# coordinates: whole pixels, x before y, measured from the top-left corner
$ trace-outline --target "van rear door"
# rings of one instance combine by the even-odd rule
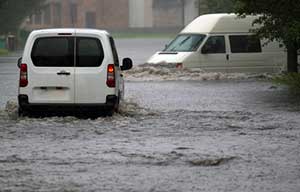
[[[67,34],[44,34],[40,36],[35,38],[30,56],[30,59],[26,59],[25,62],[29,65],[28,70],[28,81],[29,79],[28,88],[29,102],[32,103],[39,103],[37,104],[45,103],[49,104],[54,103],[60,104],[61,103],[70,104],[74,103],[74,37],[72,33]]]
[[[104,39],[97,35],[92,33],[82,33],[78,30],[76,33],[76,46],[75,75],[75,103],[80,104],[102,104],[106,102],[106,96],[109,95],[111,90],[107,87],[106,83],[107,73],[107,66],[108,62],[104,52],[103,43]]]

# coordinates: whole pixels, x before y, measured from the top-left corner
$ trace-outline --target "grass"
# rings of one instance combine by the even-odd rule
[[[4,56],[9,54],[9,51],[6,49],[0,48],[0,56]]]
[[[300,73],[287,73],[285,74],[279,75],[273,78],[273,82],[277,84],[286,85],[290,88],[292,92],[300,94]]]

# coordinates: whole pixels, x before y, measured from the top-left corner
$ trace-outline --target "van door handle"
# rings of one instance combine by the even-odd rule
[[[58,75],[64,75],[68,76],[72,73],[65,71],[61,71],[56,74]]]
[[[229,54],[226,54],[226,59],[229,60]]]

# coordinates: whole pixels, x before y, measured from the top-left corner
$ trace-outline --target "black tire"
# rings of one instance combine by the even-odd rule
[[[114,106],[114,112],[118,113],[119,112],[119,108],[120,104],[119,106],[120,102],[120,98],[118,97],[117,101]]]
[[[105,116],[111,117],[111,115],[112,117],[115,111],[115,107],[111,109],[107,109],[105,112]]]
[[[21,117],[25,117],[29,115],[28,111],[25,110],[20,107],[18,109],[18,116]]]

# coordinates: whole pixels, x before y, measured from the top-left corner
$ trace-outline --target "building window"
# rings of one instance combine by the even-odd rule
[[[58,3],[54,3],[53,10],[54,16],[53,14],[54,18],[54,26],[57,27],[61,27],[61,10],[62,12],[61,7],[61,3],[57,2]]]
[[[49,25],[51,24],[51,9],[50,5],[46,7],[44,11],[44,24]]]
[[[41,25],[42,23],[42,14],[43,13],[39,12],[35,14],[35,24],[37,25]]]
[[[154,0],[153,3],[153,8],[164,8],[162,9],[177,7],[182,6],[182,0]]]
[[[70,6],[70,16],[71,24],[73,25],[77,23],[77,11],[78,7],[76,3],[71,3]]]
[[[95,28],[96,26],[96,16],[95,12],[86,12],[86,27],[89,28]]]
[[[231,35],[233,36],[229,36],[231,51],[233,53],[253,53],[262,52],[260,40],[259,38],[253,35]]]
[[[29,18],[29,24],[34,24],[34,15],[30,15]]]

